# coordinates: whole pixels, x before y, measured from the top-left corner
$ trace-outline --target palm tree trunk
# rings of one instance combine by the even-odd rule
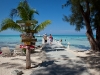
[[[31,68],[31,64],[30,55],[30,50],[29,46],[26,50],[26,69],[30,69]]]

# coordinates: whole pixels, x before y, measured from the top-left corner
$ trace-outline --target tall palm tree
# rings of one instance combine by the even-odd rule
[[[18,31],[23,32],[28,32],[28,30],[25,30],[23,31],[19,25],[19,23],[25,23],[25,25],[31,25],[31,28],[29,29],[33,30],[38,33],[39,32],[45,28],[45,27],[51,23],[51,21],[49,20],[47,20],[43,22],[40,24],[38,24],[38,21],[34,19],[34,14],[38,14],[38,13],[35,9],[31,9],[29,6],[28,2],[25,0],[21,2],[20,2],[17,8],[13,9],[12,10],[10,16],[12,18],[8,18],[4,20],[3,21],[1,24],[1,30],[0,31],[3,31],[10,28],[10,29]],[[26,67],[28,70],[31,66],[30,57],[30,50],[26,50]],[[16,15],[18,17],[22,20],[17,20],[15,23],[13,19]],[[34,32],[32,32],[33,36],[34,38]]]

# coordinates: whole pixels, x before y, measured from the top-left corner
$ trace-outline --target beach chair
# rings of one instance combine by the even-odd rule
[[[13,55],[23,55],[23,52],[21,48],[20,49],[20,45],[16,45],[14,50]]]
[[[1,56],[6,57],[7,56],[11,56],[11,49],[10,51],[9,47],[1,47],[1,52],[2,50]]]

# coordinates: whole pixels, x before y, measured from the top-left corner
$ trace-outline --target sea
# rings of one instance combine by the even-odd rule
[[[53,35],[53,39],[58,40],[58,41],[62,39],[62,46],[63,44],[66,48],[68,45],[68,41],[69,43],[69,48],[72,50],[89,50],[90,49],[90,45],[88,40],[86,36],[87,35]],[[12,51],[14,49],[16,44],[22,44],[20,35],[0,35],[0,48],[3,47],[9,47]],[[35,36],[36,40],[37,38],[36,46],[42,45],[42,36]]]

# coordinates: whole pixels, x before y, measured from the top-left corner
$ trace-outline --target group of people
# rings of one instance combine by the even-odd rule
[[[47,42],[51,44],[52,44],[53,40],[53,37],[50,33],[50,37],[49,35],[48,37],[46,33],[43,37],[44,41],[44,43],[48,43]]]

